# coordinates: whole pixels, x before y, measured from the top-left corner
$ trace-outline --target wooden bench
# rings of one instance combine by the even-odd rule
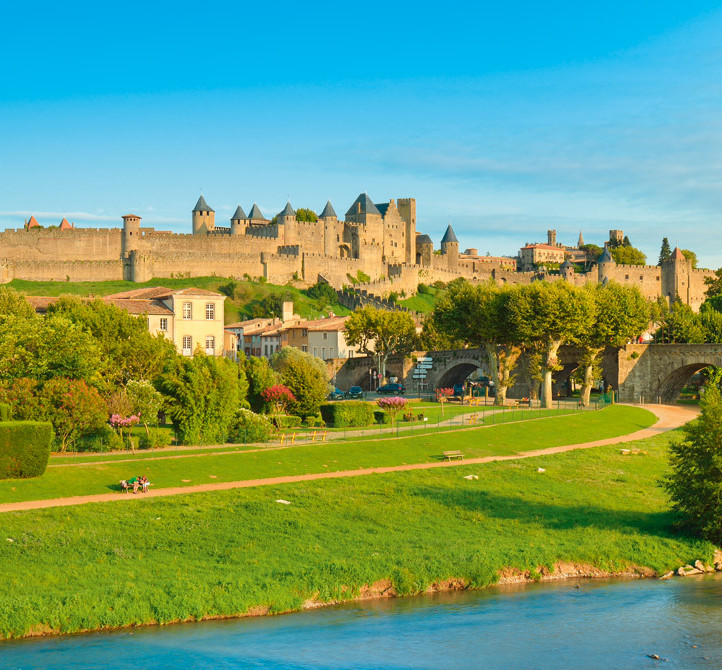
[[[458,449],[453,451],[444,451],[443,456],[444,460],[450,461],[455,458],[463,460],[463,455]]]

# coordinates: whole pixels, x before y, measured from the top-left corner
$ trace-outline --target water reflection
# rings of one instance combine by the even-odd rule
[[[148,670],[182,667],[188,670],[255,668],[401,668],[554,668],[651,668],[660,663],[646,657],[654,653],[665,659],[664,668],[722,668],[722,577],[712,575],[661,582],[654,580],[575,582],[500,588],[479,592],[449,593],[419,598],[373,601],[276,617],[206,622],[111,633],[0,643],[0,668],[31,670],[87,670],[129,663]]]

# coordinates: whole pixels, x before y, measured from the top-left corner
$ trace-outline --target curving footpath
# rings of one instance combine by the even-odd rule
[[[461,461],[445,461],[319,473],[227,482],[212,483],[183,487],[171,487],[150,491],[142,495],[125,495],[116,493],[102,494],[0,504],[0,513],[103,502],[137,501],[153,498],[201,492],[216,491],[326,479],[363,476],[374,474],[481,464],[498,461],[517,460],[601,446],[626,443],[658,435],[678,428],[696,417],[700,413],[696,407],[655,405],[640,405],[657,416],[658,420],[653,426],[626,435],[583,443],[558,446],[515,454],[472,458]]]

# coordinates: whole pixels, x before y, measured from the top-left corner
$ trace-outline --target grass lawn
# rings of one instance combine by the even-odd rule
[[[445,449],[460,449],[467,458],[514,453],[623,435],[647,427],[655,422],[654,415],[643,409],[625,406],[613,406],[604,410],[447,433],[418,434],[408,437],[319,443],[282,449],[247,452],[234,450],[202,456],[176,457],[184,452],[155,460],[146,459],[135,462],[99,461],[64,467],[50,467],[43,476],[33,479],[0,481],[0,502],[12,502],[101,493],[117,490],[119,481],[144,473],[156,488],[197,485],[203,483],[241,480],[437,461]]]
[[[300,608],[308,598],[324,601],[353,597],[363,585],[389,579],[399,594],[419,593],[435,582],[457,577],[476,589],[494,582],[501,568],[537,571],[561,561],[581,563],[615,571],[634,564],[664,571],[698,559],[710,561],[714,547],[709,543],[672,534],[669,529],[672,519],[657,480],[665,472],[668,434],[633,444],[649,455],[623,456],[612,446],[516,461],[209,493],[3,514],[0,556],[0,637],[19,636],[34,632],[65,632],[246,613],[253,608],[275,612]],[[542,425],[555,426],[543,443],[564,431],[563,443],[578,439],[579,430],[568,424],[590,416],[553,419],[525,426],[533,442]],[[624,418],[604,409],[605,424],[622,424]],[[603,425],[581,431],[598,437]],[[638,413],[625,421],[645,423]],[[479,439],[493,430],[470,433]],[[478,480],[463,480],[468,473],[480,476]],[[291,505],[276,504],[277,499],[289,500]]]

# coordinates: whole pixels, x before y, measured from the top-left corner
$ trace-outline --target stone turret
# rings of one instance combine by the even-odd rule
[[[416,252],[416,258],[415,260],[416,264],[427,267],[431,266],[433,255],[433,242],[429,236],[425,234],[420,234],[416,236],[415,244]]]
[[[563,278],[568,281],[573,281],[573,279],[575,272],[574,266],[568,258],[561,264],[560,269],[560,273]]]
[[[336,256],[339,254],[340,238],[337,214],[329,200],[318,218],[323,225],[324,237],[324,254],[328,256]]]
[[[690,304],[691,295],[690,290],[692,264],[684,255],[678,247],[675,247],[669,259],[663,262],[661,267],[662,281],[662,292],[664,297],[668,300],[671,305],[678,296],[685,304]]]
[[[296,244],[298,241],[298,233],[296,212],[288,201],[285,208],[277,214],[277,222],[279,226],[283,226],[283,239],[285,244]],[[280,229],[279,231],[279,239],[281,236]]]
[[[416,248],[416,200],[413,198],[401,198],[397,200],[397,206],[399,214],[406,224],[406,246],[405,263],[414,265],[417,251]]]
[[[555,229],[547,230],[548,245],[553,246],[557,246],[556,238],[557,232]]]
[[[248,216],[248,221],[257,224],[265,224],[269,222],[262,213],[260,209],[256,203],[254,203]]]
[[[206,202],[202,194],[192,211],[192,217],[193,235],[205,235],[209,232],[215,230],[215,212]]]
[[[612,279],[613,277],[616,264],[606,244],[603,252],[598,261],[598,279],[599,283],[606,283]]]
[[[231,235],[244,235],[247,227],[247,218],[245,212],[239,204],[237,208],[232,216],[230,221],[231,225]]]
[[[141,217],[133,214],[123,215],[123,232],[121,242],[121,253],[124,258],[128,256],[131,251],[138,248],[141,235],[140,226]]]
[[[456,270],[458,267],[459,251],[459,243],[451,225],[449,224],[441,241],[441,254],[447,258],[447,269],[452,270]]]

